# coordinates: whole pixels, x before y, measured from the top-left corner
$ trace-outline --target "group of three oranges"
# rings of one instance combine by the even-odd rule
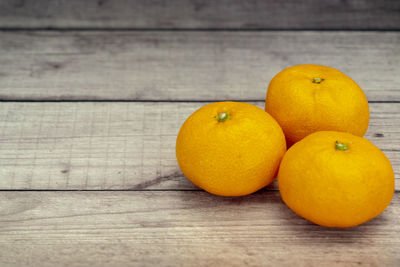
[[[330,227],[348,227],[361,224],[377,216],[390,204],[394,191],[394,174],[390,162],[379,149],[362,136],[366,133],[369,121],[369,110],[367,98],[359,86],[350,78],[338,70],[328,67],[316,65],[298,65],[283,70],[271,80],[267,93],[265,111],[251,104],[236,102],[219,102],[206,105],[195,112],[184,122],[177,137],[176,154],[179,166],[187,178],[196,185],[213,194],[224,196],[243,196],[254,192],[270,184],[277,174],[279,188],[282,199],[297,214],[317,224]]]

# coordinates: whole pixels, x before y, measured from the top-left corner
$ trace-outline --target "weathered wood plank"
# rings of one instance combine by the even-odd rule
[[[247,1],[235,0],[213,1],[154,0],[118,1],[91,0],[87,1],[73,0],[58,0],[24,1],[2,0],[0,4],[0,27],[47,28],[137,28],[141,29],[152,28],[205,29],[213,28],[220,29],[352,29],[400,29],[400,5],[398,0],[382,0],[378,1],[370,0],[327,1],[310,0],[302,1],[287,0],[283,1],[265,0],[253,0]]]
[[[103,189],[130,189],[134,190],[151,189],[191,189],[195,188],[179,171],[175,156],[175,142],[178,131],[184,120],[194,111],[207,103],[182,103],[102,102],[98,103],[88,102],[37,103],[12,102],[0,104],[0,189],[76,189],[80,190]],[[371,123],[366,137],[383,150],[392,162],[397,178],[400,178],[400,103],[371,103]],[[264,107],[264,102],[256,102],[257,106]],[[400,189],[399,182],[396,189]]]
[[[312,224],[302,219],[289,210],[280,199],[279,192],[264,191],[240,198],[226,198],[216,197],[204,192],[179,192],[0,192],[0,266],[100,266],[107,265],[124,266],[128,265],[189,266],[330,266],[397,266],[400,262],[399,248],[400,216],[400,194],[396,193],[389,208],[378,217],[361,226],[344,230],[323,228]]]
[[[65,99],[96,100],[100,99],[163,100],[264,100],[268,83],[283,68],[293,65],[309,63],[327,65],[340,69],[354,79],[365,91],[369,100],[378,101],[391,100],[400,101],[400,32],[190,32],[16,32],[0,32],[0,65],[5,66],[0,71],[0,99]]]

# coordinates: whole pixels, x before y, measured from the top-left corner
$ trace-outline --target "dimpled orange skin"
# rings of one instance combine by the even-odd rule
[[[234,102],[218,102],[204,106],[196,111],[185,121],[178,134],[176,145],[176,156],[181,170],[189,180],[199,187],[213,194],[223,196],[243,196],[254,192],[271,183],[277,171],[280,162],[286,150],[285,138],[279,125],[271,116],[262,109],[250,104]],[[218,121],[217,116],[222,113],[229,114],[229,118],[223,122]]]
[[[317,65],[298,65],[287,68],[276,75],[272,80],[269,85],[267,93],[265,110],[275,118],[282,128],[287,139],[288,145],[291,145],[313,132],[327,130],[348,132],[362,137],[367,131],[369,120],[369,110],[367,98],[360,87],[350,78],[338,70],[329,67]],[[319,83],[313,78],[322,79]]]
[[[304,218],[322,226],[343,228],[359,225],[375,217],[384,211],[391,201],[394,193],[394,173],[390,162],[381,150],[364,138],[341,132],[323,131],[311,134],[292,146],[285,155],[281,163],[278,175],[278,181],[280,193],[283,200],[293,211]],[[347,151],[337,150],[335,145],[336,141],[347,145]]]

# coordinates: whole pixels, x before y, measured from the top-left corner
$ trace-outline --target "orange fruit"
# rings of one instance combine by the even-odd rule
[[[391,201],[394,193],[394,174],[390,162],[381,150],[364,138],[347,133],[330,131],[322,131],[311,134],[292,146],[283,157],[279,170],[278,177],[279,190],[283,201],[296,213],[304,218],[322,226],[331,227],[349,227],[361,224],[375,217],[384,211]]]
[[[369,110],[367,98],[360,87],[350,78],[338,70],[329,67],[317,65],[298,65],[287,68],[276,75],[272,80],[269,85],[267,93],[265,110],[275,118],[282,128],[285,134],[289,146],[300,140],[309,134],[318,131],[328,130],[348,132],[359,136],[363,136],[367,130],[369,121]]]
[[[213,194],[223,196],[240,196],[252,193],[271,183],[276,173],[281,159],[286,150],[286,144],[282,130],[276,121],[262,109],[250,104],[234,102],[217,102],[202,107],[192,114],[183,124],[177,137],[176,148],[176,156],[180,168],[187,178],[197,186]]]

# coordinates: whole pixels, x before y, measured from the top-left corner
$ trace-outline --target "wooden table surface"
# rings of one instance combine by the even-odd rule
[[[304,1],[168,1],[164,0],[152,1],[19,1],[3,0],[0,4],[0,266],[264,266],[400,266],[400,107],[400,0]],[[193,111],[210,102],[224,100],[244,101],[263,107],[267,85],[274,75],[285,67],[303,63],[323,64],[340,69],[354,79],[364,90],[370,103],[371,120],[366,137],[383,150],[392,163],[396,178],[396,191],[391,204],[383,214],[364,225],[348,229],[330,229],[317,226],[297,216],[282,203],[275,183],[252,195],[238,198],[224,198],[211,195],[195,187],[180,173],[175,156],[175,139],[181,124]]]

